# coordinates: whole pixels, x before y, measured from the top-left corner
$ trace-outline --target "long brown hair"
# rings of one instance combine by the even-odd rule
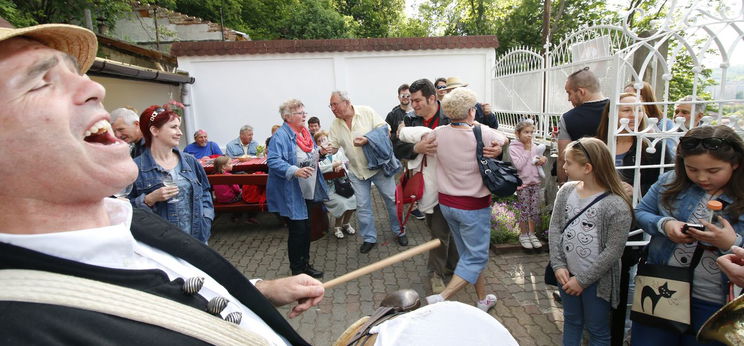
[[[598,185],[623,198],[627,205],[629,213],[633,214],[633,209],[631,199],[626,193],[615,167],[613,159],[606,144],[598,139],[589,137],[585,137],[570,143],[565,150],[566,155],[570,154],[572,159],[578,163],[583,165],[588,163],[592,165],[592,171]]]
[[[227,156],[220,156],[216,158],[215,159],[213,165],[214,165],[214,169],[215,173],[220,174],[225,174],[224,167],[230,162],[230,158]]]
[[[723,125],[704,126],[691,129],[683,137],[702,138],[718,137],[723,139],[730,145],[724,145],[716,150],[710,150],[700,145],[688,150],[678,144],[675,160],[675,178],[671,183],[664,185],[667,189],[661,194],[662,205],[672,211],[672,201],[681,193],[694,184],[689,178],[686,173],[684,159],[688,156],[707,154],[718,160],[730,163],[732,165],[738,165],[734,171],[728,183],[724,188],[724,192],[733,199],[733,203],[726,208],[732,223],[736,223],[744,211],[744,142],[730,127]]]
[[[643,86],[640,91],[641,102],[657,102],[654,92],[650,83],[644,81]],[[660,123],[664,117],[658,105],[656,104],[647,104],[643,106],[645,114],[649,117],[653,117],[658,118]],[[630,83],[623,89],[632,88],[634,91],[631,93],[635,95],[637,90],[634,85],[636,83]]]
[[[609,122],[609,117],[610,103],[607,103],[604,108],[601,116],[599,125],[597,129],[596,138],[600,139],[606,144],[608,144]],[[638,119],[638,124],[637,128],[640,130],[646,128],[646,118],[643,114],[639,114]],[[636,95],[632,93],[621,93],[618,98],[618,101],[622,101],[623,98],[630,97],[636,98]],[[645,155],[646,154],[647,144],[641,140],[642,149],[642,153]],[[615,125],[611,128],[615,129],[618,125]]]

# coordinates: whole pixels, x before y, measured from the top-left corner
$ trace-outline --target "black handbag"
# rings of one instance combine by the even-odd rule
[[[561,235],[565,230],[572,222],[586,211],[590,207],[604,198],[609,195],[609,192],[605,192],[593,200],[588,204],[568,221],[565,225],[561,231]],[[544,278],[544,282],[549,285],[559,286],[554,270],[552,268],[552,263],[549,261],[545,269]]]
[[[348,177],[345,175],[342,177],[340,177],[333,180],[335,192],[339,195],[345,198],[349,198],[354,195],[354,191]]]
[[[522,181],[519,177],[516,170],[510,163],[501,161],[491,158],[483,157],[483,150],[484,147],[480,125],[475,125],[473,129],[477,145],[476,152],[476,156],[480,171],[484,184],[490,192],[500,197],[506,197],[514,194],[518,187],[522,185]]]

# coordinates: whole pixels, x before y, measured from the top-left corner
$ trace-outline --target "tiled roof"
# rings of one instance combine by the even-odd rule
[[[341,52],[366,51],[390,51],[413,50],[442,49],[487,48],[496,48],[500,46],[496,36],[449,36],[447,37],[401,38],[336,39],[312,40],[282,40],[226,42],[220,41],[177,42],[171,47],[171,55],[179,56],[238,55],[292,53]]]

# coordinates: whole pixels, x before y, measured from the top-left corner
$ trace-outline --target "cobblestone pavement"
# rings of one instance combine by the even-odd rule
[[[504,325],[521,345],[555,345],[561,343],[562,311],[552,298],[552,291],[543,284],[543,272],[548,259],[547,253],[528,254],[517,249],[491,251],[487,271],[487,290],[498,295],[497,305],[489,312]],[[431,293],[425,253],[382,270],[327,290],[324,300],[315,308],[290,321],[303,337],[314,345],[330,345],[349,325],[365,315],[371,314],[386,294],[401,288],[413,288],[423,297]],[[210,246],[223,255],[249,278],[271,279],[290,275],[289,264],[286,253],[287,231],[274,215],[262,213],[256,217],[260,224],[255,225],[232,222],[229,215],[222,215],[215,221]],[[412,218],[408,222],[409,247],[405,248],[399,246],[389,228],[383,204],[375,192],[374,204],[379,243],[367,254],[358,253],[361,240],[358,234],[338,239],[329,234],[311,244],[311,261],[315,268],[325,271],[326,281],[429,240],[428,229],[424,222]],[[475,292],[472,286],[468,286],[454,297],[457,301],[474,305]],[[289,310],[285,307],[279,310],[286,316]],[[356,229],[356,216],[352,224]]]

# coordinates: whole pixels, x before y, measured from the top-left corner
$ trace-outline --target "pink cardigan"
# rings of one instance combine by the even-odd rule
[[[523,143],[518,140],[510,142],[509,151],[510,157],[513,164],[517,170],[520,177],[524,185],[536,184],[540,184],[541,180],[538,169],[543,169],[543,167],[534,165],[533,160],[535,156],[543,156],[543,153],[538,151],[538,145],[533,143],[529,152],[525,148]]]
[[[241,188],[236,184],[231,185],[212,185],[214,191],[216,203],[230,203],[234,201],[239,196],[241,196]],[[226,172],[222,174],[231,174]]]
[[[490,195],[490,191],[484,186],[475,156],[476,143],[473,131],[469,128],[456,128],[449,126],[440,126],[433,131],[436,135],[437,147],[436,155],[438,162],[436,175],[439,192],[452,196],[482,197]],[[488,146],[494,140],[502,145],[506,144],[507,139],[503,134],[485,126],[481,126],[484,145]]]

